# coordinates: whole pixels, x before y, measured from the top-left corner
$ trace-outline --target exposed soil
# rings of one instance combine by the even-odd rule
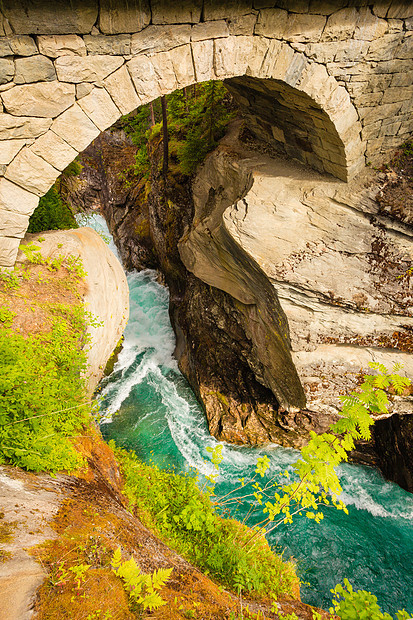
[[[413,139],[402,145],[393,158],[390,163],[382,167],[379,177],[382,184],[376,199],[380,206],[380,211],[398,220],[407,224],[413,224]]]
[[[52,306],[63,304],[73,307],[82,305],[82,295],[84,291],[84,283],[72,272],[62,265],[59,269],[48,269],[46,265],[31,263],[27,261],[16,266],[14,274],[15,287],[11,285],[12,280],[5,276],[0,281],[0,307],[9,309],[14,315],[9,325],[16,332],[26,337],[34,333],[46,333],[50,331],[54,315],[51,311]]]

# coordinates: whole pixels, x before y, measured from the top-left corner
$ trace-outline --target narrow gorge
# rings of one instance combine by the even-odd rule
[[[0,620],[131,620],[136,617],[164,620],[410,620],[413,613],[413,124],[413,6],[410,0],[117,0],[2,0],[0,10]]]
[[[102,134],[83,156],[84,172],[70,180],[67,197],[77,209],[92,204],[104,212],[127,269],[160,268],[170,290],[170,313],[177,338],[176,353],[179,365],[206,411],[210,433],[216,437],[233,443],[258,445],[271,442],[300,448],[311,430],[325,431],[340,409],[339,395],[353,390],[370,363],[402,364],[408,377],[412,372],[411,341],[411,232],[408,208],[396,216],[386,213],[385,199],[377,201],[392,181],[387,173],[370,171],[350,187],[301,167],[275,153],[267,143],[255,139],[241,121],[233,121],[225,138],[197,172],[193,181],[180,174],[170,176],[166,184],[160,176],[152,176],[149,195],[146,182],[129,187],[124,175],[133,164],[135,148],[121,128]],[[411,396],[393,398],[391,417],[377,421],[373,443],[359,446],[353,458],[379,466],[388,478],[411,490],[412,474],[410,420]]]

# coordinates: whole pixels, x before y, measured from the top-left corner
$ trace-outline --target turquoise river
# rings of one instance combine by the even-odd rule
[[[143,461],[151,460],[160,466],[185,472],[193,467],[204,475],[213,469],[206,461],[208,454],[205,447],[217,445],[217,441],[209,435],[204,414],[187,383],[180,373],[173,355],[175,340],[168,313],[168,290],[156,282],[156,272],[143,271],[128,273],[130,292],[130,319],[126,329],[124,345],[111,376],[101,384],[102,432],[106,439],[114,438],[119,445],[134,450]],[[349,515],[334,509],[324,509],[324,520],[319,525],[303,517],[296,518],[292,525],[278,527],[269,536],[269,542],[286,557],[292,556],[297,560],[299,576],[305,584],[302,588],[302,600],[328,609],[331,599],[330,589],[347,577],[356,589],[367,589],[376,595],[383,610],[393,613],[401,607],[413,612],[413,496],[392,483],[386,482],[376,470],[346,463],[339,471],[343,492],[342,499],[347,504]],[[283,470],[297,458],[297,451],[272,445],[261,449],[223,444],[223,460],[216,489],[217,495],[224,495],[236,485],[239,478],[246,477],[254,471],[257,457],[267,454],[271,463],[271,474]],[[102,219],[95,216],[94,228],[103,227]],[[242,518],[242,507],[237,515]]]

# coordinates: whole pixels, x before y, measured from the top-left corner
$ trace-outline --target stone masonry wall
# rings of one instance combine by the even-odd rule
[[[344,180],[352,178],[368,162],[375,163],[411,135],[413,128],[413,3],[385,0],[369,4],[364,0],[230,0],[224,3],[213,0],[184,0],[178,4],[160,0],[52,0],[3,0],[0,9],[0,266],[13,266],[20,238],[24,235],[30,214],[63,169],[101,132],[123,115],[157,97],[194,83],[212,79],[230,79],[245,76],[283,86],[271,91],[279,111],[271,118],[270,128],[274,140],[285,144],[293,157]],[[246,97],[244,103],[259,126],[266,122],[261,99]]]

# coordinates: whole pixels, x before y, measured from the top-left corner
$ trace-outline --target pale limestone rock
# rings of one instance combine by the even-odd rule
[[[7,37],[0,38],[0,56],[8,56],[14,54],[20,56],[30,56],[38,53],[37,47],[34,41],[31,37],[23,35],[15,35]]]
[[[359,40],[348,40],[350,41],[336,43],[336,53],[334,58],[335,62],[342,63],[347,63],[352,62],[361,61],[365,59],[366,53],[366,46],[365,41]]]
[[[169,26],[157,25],[149,26],[142,31],[132,35],[131,48],[131,52],[134,56],[140,53],[154,53],[160,51],[166,51],[178,46],[189,43],[191,32],[191,26],[188,24],[181,25]]]
[[[288,17],[286,28],[283,37],[286,41],[309,42],[315,42],[319,41],[326,22],[326,17],[321,15],[300,14],[296,13],[290,13]]]
[[[146,103],[157,98],[162,94],[161,90],[152,60],[153,59],[146,56],[138,56],[127,62],[127,67],[132,79],[139,98],[142,103]]]
[[[106,89],[123,115],[127,114],[138,107],[141,103],[133,84],[126,65],[124,65],[103,81]]]
[[[35,141],[35,143],[29,148],[32,152],[41,157],[59,171],[63,171],[75,158],[79,153],[53,131],[49,130]]]
[[[30,216],[38,204],[38,196],[9,181],[5,177],[0,180],[0,209],[3,209],[27,216]]]
[[[413,7],[410,0],[404,0],[396,1],[392,2],[387,14],[387,17],[392,19],[396,18],[400,18],[404,19],[413,17]]]
[[[191,45],[185,45],[178,48],[175,48],[166,53],[159,54],[159,58],[169,59],[173,68],[176,77],[176,81],[178,85],[177,88],[183,88],[192,84],[196,81],[195,78],[194,66],[191,49]]]
[[[263,71],[263,62],[267,55],[276,54],[279,50],[280,42],[276,40],[269,41],[262,37],[254,36],[251,54],[248,60],[248,63],[246,69],[246,74],[255,77],[265,77],[265,73]]]
[[[267,67],[268,76],[277,79],[283,79],[293,62],[296,52],[292,48],[285,44],[281,43],[277,56],[268,59],[268,65],[266,58],[264,62]]]
[[[104,88],[95,88],[90,94],[82,98],[79,103],[80,106],[87,115],[100,130],[103,131],[116,122],[120,118],[121,113],[112,100],[110,96]]]
[[[238,146],[228,141],[223,149],[209,156],[194,182],[195,212],[194,227],[187,232],[180,243],[179,251],[186,267],[206,282],[264,310],[252,265],[258,265],[273,284],[289,323],[294,361],[303,384],[322,377],[324,405],[330,404],[338,376],[340,383],[348,380],[347,372],[354,380],[361,369],[374,359],[388,364],[396,358],[413,369],[412,355],[377,347],[383,335],[391,336],[396,331],[405,330],[407,334],[413,325],[409,300],[408,285],[396,282],[388,274],[386,285],[381,273],[371,269],[370,255],[377,236],[377,227],[371,224],[371,214],[377,214],[377,206],[361,187],[353,196],[348,187],[277,158],[272,160],[256,153],[245,153],[245,145]],[[399,260],[409,264],[412,256],[411,231],[401,234],[388,223],[382,237],[384,244],[388,243]],[[372,339],[372,348],[356,346],[360,334]],[[258,359],[267,367],[272,360],[263,358],[263,351],[257,351]],[[310,390],[307,394],[309,409],[315,400]],[[214,193],[209,190],[225,186],[225,192]],[[265,385],[271,385],[271,378],[264,373]],[[346,339],[356,341],[354,345],[346,345]],[[265,346],[272,346],[270,335]],[[272,385],[275,394],[280,386]],[[404,316],[400,316],[399,303]],[[383,272],[387,268],[383,260]]]
[[[391,81],[391,87],[397,87],[408,86],[412,84],[413,82],[413,72],[408,72],[410,73],[397,73],[393,74]]]
[[[245,36],[254,34],[254,30],[257,20],[258,13],[256,12],[245,15],[230,17],[227,19],[229,30],[229,34],[238,36],[241,35],[245,35]]]
[[[214,44],[213,40],[206,40],[204,41],[194,42],[191,44],[193,55],[196,79],[199,82],[217,79],[214,70]]]
[[[288,15],[287,11],[280,9],[262,9],[259,14],[256,26],[255,27],[255,34],[278,39],[282,39],[287,25]]]
[[[194,25],[191,30],[191,41],[201,41],[209,39],[220,38],[225,37],[229,35],[229,30],[227,22],[224,20],[219,20],[215,21],[204,22],[199,24]]]
[[[413,33],[410,33],[410,35],[405,37],[402,43],[396,52],[395,57],[399,59],[413,59]]]
[[[214,39],[214,67],[216,76],[222,79],[227,77],[231,77],[244,74],[246,70],[253,47],[253,37],[228,37],[225,39]]]
[[[9,59],[0,58],[0,84],[4,84],[8,82],[13,79],[15,71],[15,67],[13,61]]]
[[[20,238],[24,237],[28,224],[28,219],[26,215],[18,214],[13,212],[0,209],[0,246],[1,244],[1,236],[7,236]]]
[[[39,136],[46,132],[50,126],[52,121],[51,119],[36,118],[28,117],[16,117],[9,114],[0,114],[0,140],[24,138],[34,138]]]
[[[5,178],[19,185],[28,191],[36,194],[40,197],[44,195],[55,181],[59,175],[59,171],[44,160],[33,153],[26,146],[15,158],[8,167]]]
[[[99,133],[99,130],[83,111],[80,107],[78,102],[56,119],[53,123],[51,129],[61,137],[75,149],[79,152],[83,151],[89,143],[93,141]]]
[[[172,92],[178,88],[182,88],[195,82],[195,78],[191,50],[189,44],[169,51],[156,54],[150,57],[138,57],[128,62],[127,65],[139,97],[143,103],[147,102],[156,98],[163,94]]]
[[[98,15],[98,0],[72,0],[68,2],[64,0],[54,0],[50,3],[18,2],[14,0],[3,0],[2,5],[3,14],[8,20],[14,32],[22,34],[56,34],[89,33]]]
[[[134,33],[143,29],[150,23],[151,17],[151,12],[148,0],[100,0],[99,25],[101,31],[105,34]]]
[[[7,19],[6,19],[2,13],[0,13],[0,36],[8,36],[13,34],[13,32]]]
[[[386,21],[373,15],[368,7],[362,7],[359,11],[359,15],[357,21],[354,36],[354,38],[369,41],[382,37],[386,33],[388,26]]]
[[[9,164],[25,144],[27,140],[21,139],[19,140],[4,140],[0,141],[0,164]]]
[[[202,5],[202,0],[182,0],[178,3],[172,3],[168,0],[151,0],[152,20],[152,24],[169,24],[192,23],[197,23],[200,21]]]
[[[329,16],[324,30],[322,36],[322,41],[329,41],[346,40],[351,39],[354,33],[358,14],[356,8],[352,7],[341,9]]]
[[[80,99],[88,94],[92,91],[94,87],[92,83],[78,83],[80,84],[76,84],[76,99]]]
[[[400,88],[389,88],[385,90],[382,101],[382,104],[397,103],[404,100],[409,100],[413,95],[413,85],[408,87]]]
[[[6,109],[9,113],[19,116],[28,115],[38,117],[56,117],[74,103],[75,99],[75,87],[71,84],[60,83],[56,81],[51,82],[21,85],[2,93],[2,99]]]
[[[319,43],[311,43],[306,46],[305,53],[310,59],[314,60],[318,63],[325,64],[334,61],[335,56],[337,52],[339,44],[335,41]]]
[[[396,49],[400,46],[400,35],[396,34],[387,34],[371,42],[368,48],[368,52],[366,56],[365,55],[366,60],[381,61],[390,60],[394,58]]]
[[[260,55],[256,57],[260,65],[256,73],[252,73],[250,74],[262,78],[268,78],[275,75],[274,68],[278,58],[282,49],[286,48],[292,56],[294,52],[290,47],[286,46],[276,39],[269,40],[269,43],[266,51],[265,46],[265,40],[264,42],[264,46]],[[258,37],[254,37],[254,46],[259,41]]]
[[[103,370],[111,354],[118,344],[127,323],[129,315],[129,292],[126,276],[122,267],[118,260],[98,233],[88,226],[72,230],[56,231],[48,231],[37,234],[26,234],[25,243],[36,243],[39,236],[44,239],[41,243],[43,257],[54,259],[60,256],[79,256],[86,273],[85,280],[85,290],[83,301],[86,310],[96,317],[99,327],[88,326],[88,332],[92,338],[87,353],[88,366],[87,373],[88,394],[92,394],[103,374]],[[23,253],[20,253],[18,259],[24,261]]]
[[[87,52],[92,55],[104,54],[115,55],[129,55],[131,52],[131,34],[121,34],[117,35],[108,36],[104,35],[84,35],[84,43],[86,44]]]
[[[213,0],[204,0],[204,21],[223,19],[230,17],[234,18],[251,12],[252,8],[252,0],[228,0],[224,3]],[[255,3],[254,4],[255,8],[260,8]],[[270,6],[274,6],[273,2]]]
[[[9,37],[1,37],[0,40],[0,57],[8,56],[13,55],[13,51],[12,51],[9,39]]]
[[[80,36],[73,34],[67,35],[60,35],[38,36],[37,39],[40,53],[53,58],[70,55],[86,56],[86,48],[84,40]]]
[[[4,268],[11,268],[14,266],[16,259],[20,242],[20,239],[15,237],[6,237],[0,237],[0,265]]]
[[[56,59],[55,64],[58,79],[64,82],[80,83],[83,82],[95,82],[99,83],[123,64],[123,58],[115,56],[97,55],[85,57],[62,56]]]
[[[25,58],[20,58],[16,59],[15,64],[16,73],[15,74],[14,80],[16,84],[23,84],[44,81],[46,82],[56,80],[56,73],[52,61],[44,55],[36,55]]]
[[[174,90],[188,86],[195,82],[195,77],[192,57],[190,45],[186,45],[171,50],[167,52],[161,52],[150,57],[157,85],[162,95],[173,92]],[[136,82],[134,83],[139,93]],[[150,91],[152,86],[149,86]]]

